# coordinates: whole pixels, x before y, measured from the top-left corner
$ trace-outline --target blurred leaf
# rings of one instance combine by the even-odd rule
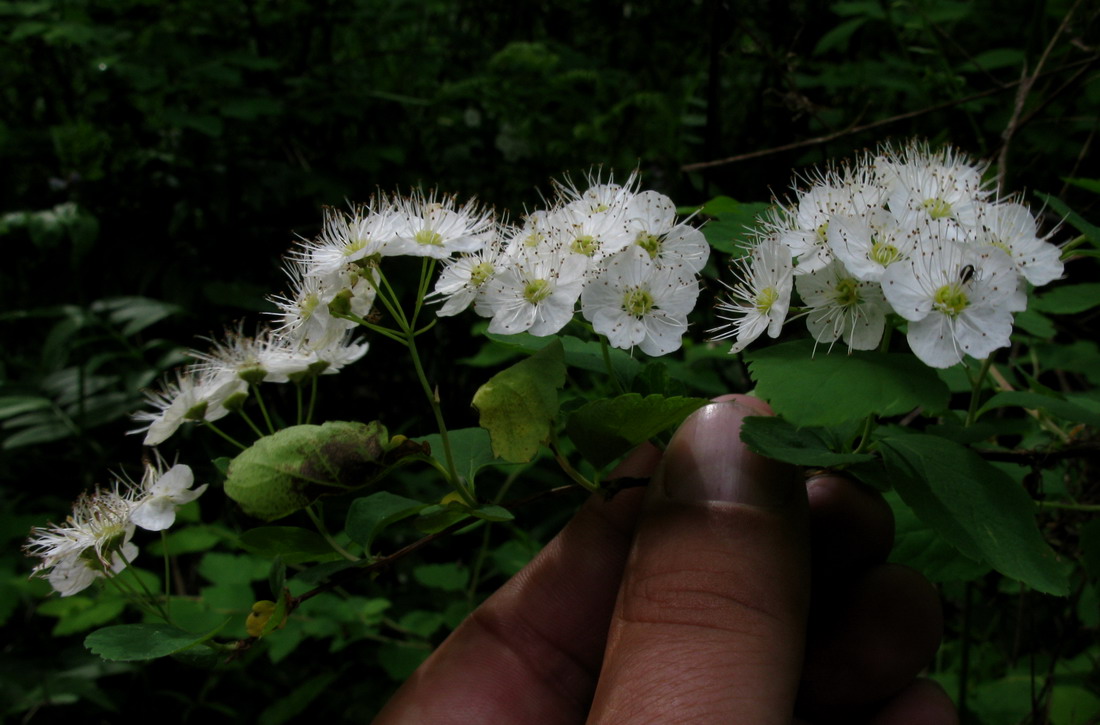
[[[842,51],[847,50],[852,34],[867,21],[868,17],[859,17],[845,21],[831,29],[822,36],[812,51],[812,55],[820,55],[835,49]]]
[[[1079,284],[1057,286],[1035,297],[1034,302],[1035,309],[1052,314],[1077,314],[1100,306],[1100,283],[1083,283]]]
[[[1045,410],[1054,416],[1068,421],[1085,423],[1096,426],[1100,426],[1100,414],[1086,409],[1065,400],[1041,394],[1022,391],[1003,391],[997,393],[984,403],[976,415],[980,417],[990,410],[1006,407],[1015,407]]]
[[[10,417],[27,412],[47,409],[51,407],[52,401],[46,398],[34,396],[5,396],[0,398],[0,419]]]
[[[413,568],[413,576],[423,586],[444,591],[454,592],[463,591],[469,582],[469,570],[465,569],[457,562],[438,564],[424,564]]]
[[[1079,187],[1100,195],[1100,179],[1072,178],[1062,177],[1062,180],[1071,185]]]
[[[315,675],[293,689],[286,695],[277,699],[265,708],[260,714],[258,719],[259,725],[281,725],[291,720],[304,712],[310,705],[314,701],[325,693],[336,679],[339,674],[332,672],[328,672]]]
[[[1057,197],[1039,192],[1034,192],[1038,197],[1073,227],[1086,237],[1094,246],[1100,247],[1100,229],[1088,222]]]
[[[286,563],[298,563],[336,559],[341,557],[320,534],[300,527],[280,526],[269,526],[251,529],[242,533],[239,538],[240,546],[254,554],[270,559],[277,557]]]
[[[90,307],[94,312],[106,314],[111,323],[122,328],[120,333],[127,338],[132,336],[161,320],[183,311],[179,306],[144,297],[130,296],[108,298],[96,302]]]

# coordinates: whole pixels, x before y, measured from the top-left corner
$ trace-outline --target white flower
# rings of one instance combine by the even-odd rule
[[[727,287],[730,292],[729,298],[720,302],[717,307],[719,317],[729,322],[711,331],[719,333],[713,339],[736,338],[730,353],[739,352],[766,330],[771,338],[778,337],[788,310],[793,283],[793,270],[790,250],[774,237],[766,237],[747,255],[738,260],[735,271],[736,283]]]
[[[899,152],[888,149],[873,162],[877,180],[886,189],[889,208],[906,225],[917,219],[947,220],[959,229],[960,234],[966,229],[973,229],[977,219],[977,204],[989,195],[990,191],[983,189],[982,176],[985,166],[972,161],[966,156],[949,147],[933,153],[926,144],[914,142]]]
[[[294,260],[302,264],[305,275],[325,278],[341,272],[350,264],[382,252],[394,239],[401,219],[389,202],[372,200],[371,206],[356,207],[350,215],[338,210],[326,207],[321,235],[315,240],[303,242],[291,255]]]
[[[612,177],[604,184],[598,171],[590,172],[585,176],[587,187],[582,193],[567,176],[563,182],[554,182],[556,194],[561,203],[583,214],[598,214],[610,212],[618,216],[623,212],[637,193],[639,181],[636,169],[630,174],[624,184],[615,184]]]
[[[860,280],[878,281],[888,266],[908,258],[918,241],[918,229],[903,228],[894,216],[884,209],[873,209],[861,216],[834,216],[830,219],[826,233],[828,244],[836,257],[853,276]]]
[[[691,273],[699,272],[706,264],[711,247],[699,229],[686,223],[675,224],[675,205],[669,197],[654,191],[643,191],[632,198],[625,211],[625,226],[635,245],[646,251],[659,266],[674,266],[681,267]]]
[[[840,262],[834,261],[824,268],[808,274],[795,276],[795,286],[801,299],[810,309],[807,315],[807,325],[816,342],[831,344],[842,338],[850,350],[871,350],[879,345],[885,326],[886,314],[890,311],[879,285],[873,282],[861,281],[848,272]]]
[[[131,519],[132,500],[120,494],[117,489],[109,490],[97,489],[94,493],[81,495],[74,504],[72,513],[63,526],[51,524],[45,527],[34,527],[23,549],[27,554],[42,559],[34,568],[33,573],[47,578],[53,588],[64,597],[75,594],[91,585],[98,578],[119,572],[138,555],[138,548],[129,541],[136,527]]]
[[[588,264],[587,257],[559,249],[543,251],[539,250],[522,254],[488,283],[480,313],[492,317],[488,331],[497,334],[514,334],[526,331],[535,336],[545,336],[557,332],[572,319],[575,304],[580,296]]]
[[[446,300],[437,312],[438,316],[453,316],[463,311],[478,299],[483,296],[489,281],[493,279],[502,267],[502,252],[494,245],[490,245],[477,252],[451,259],[442,270],[437,280],[432,297],[442,297]]]
[[[398,255],[423,256],[442,259],[459,252],[473,252],[482,248],[494,235],[494,221],[491,212],[481,209],[473,199],[459,208],[454,197],[445,196],[437,200],[434,192],[427,195],[419,191],[397,203],[397,213],[400,220],[396,227],[393,242],[382,251],[387,256]]]
[[[141,482],[139,498],[134,503],[133,509],[130,515],[132,522],[137,526],[150,531],[159,531],[167,529],[174,523],[177,508],[198,498],[207,489],[207,483],[193,490],[194,477],[190,467],[182,464],[176,464],[164,471],[164,461],[158,457],[156,464],[147,463],[145,473]]]
[[[291,340],[293,344],[311,350],[323,349],[342,339],[346,331],[357,326],[354,321],[333,317],[330,306],[340,294],[346,295],[349,309],[363,311],[361,305],[357,307],[352,304],[357,292],[346,285],[352,280],[340,278],[334,285],[332,279],[309,275],[307,267],[291,260],[287,267],[293,290],[290,296],[273,296],[269,299],[281,310],[282,325],[276,330],[279,334]],[[368,280],[358,279],[369,299],[373,303],[373,287]]]
[[[1009,256],[999,249],[946,241],[934,248],[919,250],[908,262],[890,266],[882,278],[883,293],[896,312],[909,321],[907,337],[914,354],[931,367],[946,368],[962,360],[965,353],[982,360],[994,350],[1009,345],[1012,326],[1012,313],[1025,308],[1026,300],[1017,287],[1017,276]]]
[[[145,391],[146,401],[155,410],[138,412],[132,416],[134,420],[148,424],[129,432],[134,433],[147,432],[142,444],[155,447],[172,436],[185,421],[216,421],[229,413],[229,407],[247,396],[247,383],[235,375],[212,373],[191,367],[176,373],[176,382],[166,382],[162,391]]]
[[[1036,220],[1025,206],[1012,202],[979,205],[977,230],[974,241],[979,244],[986,244],[1002,249],[1010,256],[1017,271],[1033,285],[1040,286],[1060,278],[1064,272],[1059,248],[1038,237]]]
[[[641,247],[633,246],[603,261],[597,276],[582,291],[582,313],[593,325],[595,332],[606,336],[612,347],[627,349],[637,346],[648,355],[659,356],[678,349],[687,326],[687,316],[694,306],[698,295],[698,285],[693,275],[674,268],[659,268]]]

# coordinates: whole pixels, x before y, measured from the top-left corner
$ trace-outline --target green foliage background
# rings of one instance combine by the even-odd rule
[[[1004,162],[1005,189],[1052,193],[1086,218],[1097,219],[1095,193],[1062,180],[1097,175],[1089,163],[1100,116],[1095,3],[920,0],[829,2],[680,2],[297,0],[48,0],[0,3],[0,276],[0,412],[2,420],[0,551],[1,716],[43,722],[90,711],[105,719],[135,707],[176,707],[181,720],[216,717],[282,723],[308,706],[315,717],[365,720],[424,652],[557,529],[577,499],[524,515],[517,524],[460,537],[378,583],[373,595],[327,596],[275,648],[214,671],[164,660],[145,667],[104,664],[83,649],[81,632],[118,616],[122,602],[44,600],[42,582],[26,582],[29,564],[16,549],[30,525],[61,516],[77,493],[140,454],[125,415],[141,404],[140,390],[181,359],[180,349],[240,318],[268,308],[263,298],[281,287],[280,257],[294,237],[316,233],[324,206],[364,200],[374,192],[424,185],[519,211],[536,203],[549,178],[599,167],[622,174],[640,168],[644,184],[691,206],[721,194],[747,202],[765,201],[789,183],[790,171],[893,138],[918,135]],[[1094,722],[1064,713],[1100,710],[1096,639],[1100,605],[1084,578],[1068,601],[1002,589],[998,578],[967,570],[943,583],[950,630],[938,667],[945,683],[958,674],[960,637],[982,643],[971,652],[971,723]],[[243,621],[236,603],[259,598],[266,575],[232,547],[233,532],[211,526],[185,549],[174,576]],[[399,372],[373,365],[368,361],[327,383],[328,417],[426,428],[410,417]],[[474,426],[469,395],[488,371],[453,361],[478,354],[479,343],[459,324],[435,331],[433,369],[454,427]],[[1048,535],[1071,558],[1098,541],[1097,525],[1065,516],[1047,521]],[[688,381],[692,394],[744,388],[741,369],[707,362]],[[1050,336],[1091,345],[1098,338],[1095,318],[1062,317]],[[202,500],[205,520],[238,514],[211,498]],[[1021,79],[1041,65],[1040,73],[1021,95]],[[696,165],[751,154],[728,164]]]

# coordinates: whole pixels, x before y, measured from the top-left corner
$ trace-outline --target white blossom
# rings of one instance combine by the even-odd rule
[[[793,269],[790,249],[773,237],[765,237],[750,252],[735,263],[735,284],[727,286],[730,295],[717,305],[718,317],[729,322],[711,331],[718,333],[713,339],[735,339],[730,353],[739,352],[767,330],[769,337],[778,337],[788,311],[793,284]]]
[[[654,356],[663,355],[678,349],[687,326],[687,316],[694,307],[698,294],[698,285],[693,274],[670,267],[660,268],[641,247],[632,246],[604,261],[597,275],[582,291],[582,313],[593,325],[595,332],[606,336],[611,347],[627,349],[637,346],[646,354]]]

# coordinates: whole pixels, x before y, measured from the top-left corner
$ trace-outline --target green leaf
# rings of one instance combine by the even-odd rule
[[[468,510],[474,517],[491,522],[504,522],[513,520],[514,516],[510,511],[502,506],[493,504],[484,504]]]
[[[674,397],[670,398],[655,394],[643,397],[635,392],[613,398],[598,400],[585,404],[570,415],[566,427],[567,434],[583,456],[597,467],[602,468],[641,443],[664,431],[679,425],[690,413],[708,403],[707,399]]]
[[[1088,222],[1057,197],[1039,192],[1034,193],[1072,226],[1080,232],[1095,246],[1100,247],[1100,229]]]
[[[1,447],[5,450],[10,450],[25,446],[60,440],[74,435],[73,430],[63,423],[57,422],[28,428],[5,438]]]
[[[230,463],[224,491],[249,515],[271,521],[298,511],[325,493],[336,493],[366,485],[384,469],[381,460],[390,441],[386,428],[377,422],[368,424],[332,421],[321,426],[311,425],[292,426],[258,440]]]
[[[274,701],[260,713],[258,720],[259,725],[281,725],[291,720],[305,711],[314,700],[323,695],[326,691],[337,678],[338,673],[330,672],[315,675],[293,689],[286,695]]]
[[[533,458],[541,445],[550,436],[550,425],[558,410],[558,390],[565,382],[564,350],[561,342],[556,339],[540,351],[495,375],[477,390],[472,403],[479,413],[479,424],[489,431],[493,451],[496,456],[512,462],[526,462]]]
[[[726,196],[720,196],[708,202],[700,212],[713,218],[702,227],[703,235],[714,250],[736,257],[742,255],[749,246],[750,233],[756,226],[757,218],[768,210],[770,205],[766,203],[743,203]]]
[[[362,545],[367,551],[371,551],[375,538],[387,527],[401,520],[416,514],[426,507],[425,503],[383,491],[355,499],[348,509],[345,527],[346,532],[351,539]]]
[[[429,655],[431,650],[427,648],[418,648],[411,645],[396,643],[387,643],[377,647],[377,654],[380,664],[390,678],[396,682],[401,682],[407,679],[423,662]]]
[[[0,419],[8,418],[28,412],[36,411],[50,408],[52,404],[51,399],[35,396],[6,396],[0,398]]]
[[[1045,339],[1053,338],[1057,331],[1052,321],[1047,316],[1040,314],[1035,308],[1030,308],[1016,314],[1014,318],[1014,323],[1017,328],[1033,336]]]
[[[1077,314],[1100,306],[1100,283],[1083,283],[1055,287],[1034,298],[1034,309],[1051,314]]]
[[[750,416],[743,421],[740,436],[751,450],[766,457],[802,466],[833,467],[875,460],[872,454],[833,452],[824,431],[812,428],[798,428],[782,418],[767,416]]]
[[[1100,518],[1096,518],[1081,525],[1079,540],[1082,563],[1090,578],[1100,581]]]
[[[831,29],[820,38],[811,55],[819,55],[835,48],[843,51],[847,49],[852,34],[867,21],[868,17],[858,17],[846,21]]]
[[[92,311],[106,314],[112,324],[122,327],[121,334],[126,337],[132,336],[161,320],[181,312],[180,306],[140,296],[105,298],[92,304]]]
[[[444,591],[454,592],[463,591],[467,586],[469,579],[469,571],[456,562],[437,564],[426,564],[418,566],[413,569],[413,576],[423,586]]]
[[[979,418],[987,412],[996,408],[1009,407],[1015,407],[1044,410],[1054,416],[1069,421],[1083,423],[1100,427],[1100,414],[1077,405],[1069,401],[1037,393],[1021,391],[1003,391],[997,393],[982,405],[977,414]]]
[[[904,503],[895,491],[887,491],[883,495],[893,511],[895,523],[894,545],[890,555],[890,562],[904,565],[923,573],[931,582],[968,581],[983,575],[989,571],[990,567],[965,556],[935,530],[920,520],[909,506]]]
[[[798,426],[831,426],[848,420],[861,419],[873,414],[883,416],[903,414],[917,407],[935,411],[945,409],[950,396],[948,389],[934,371],[909,354],[856,351],[850,354],[839,352],[827,354],[819,347],[815,356],[813,341],[795,341],[765,348],[745,355],[752,378],[757,382],[756,395],[769,402],[776,413]]]
[[[269,526],[248,530],[239,536],[240,546],[250,552],[269,559],[278,558],[287,563],[297,563],[335,559],[341,557],[323,537],[317,533],[300,527],[280,526]]]
[[[473,481],[477,471],[497,460],[494,454],[488,431],[481,427],[460,429],[449,431],[448,435],[457,472],[468,481]],[[426,443],[430,446],[432,457],[446,469],[446,458],[441,434],[434,434],[416,440]]]
[[[585,341],[569,335],[557,336],[564,348],[564,361],[568,367],[578,368],[598,373],[607,373],[607,366],[603,356],[604,350],[600,343],[595,341]],[[538,337],[525,333],[510,335],[502,335],[487,333],[486,336],[496,344],[531,353],[544,349],[548,344],[545,338]],[[608,351],[613,371],[624,381],[632,380],[642,367],[642,363],[635,359],[626,351],[610,347]]]
[[[902,434],[884,438],[878,442],[886,468],[898,493],[920,518],[970,559],[987,563],[1000,572],[1041,592],[1063,596],[1069,592],[1068,578],[1056,555],[1044,541],[1034,520],[1035,506],[1022,487],[1000,470],[986,462],[971,450],[939,437],[922,434]]]
[[[1062,180],[1069,184],[1095,193],[1100,194],[1100,179],[1070,178],[1066,177],[1062,177]]]
[[[159,540],[151,541],[145,549],[154,556],[163,556],[166,551],[171,555],[176,555],[206,551],[212,548],[220,542],[233,537],[228,531],[212,526],[192,526],[168,534],[163,542]]]
[[[105,660],[114,661],[133,661],[153,659],[170,655],[201,643],[213,637],[221,627],[199,637],[192,633],[164,624],[125,624],[103,628],[89,634],[84,641],[85,647]]]
[[[38,613],[48,616],[57,616],[59,620],[50,633],[55,637],[69,635],[103,625],[119,616],[125,608],[125,599],[100,597],[97,601],[87,597],[70,597],[48,600],[38,607]]]
[[[1002,69],[1008,67],[1020,67],[1026,59],[1022,48],[997,48],[982,52],[959,66],[958,71],[963,72],[984,72]]]

